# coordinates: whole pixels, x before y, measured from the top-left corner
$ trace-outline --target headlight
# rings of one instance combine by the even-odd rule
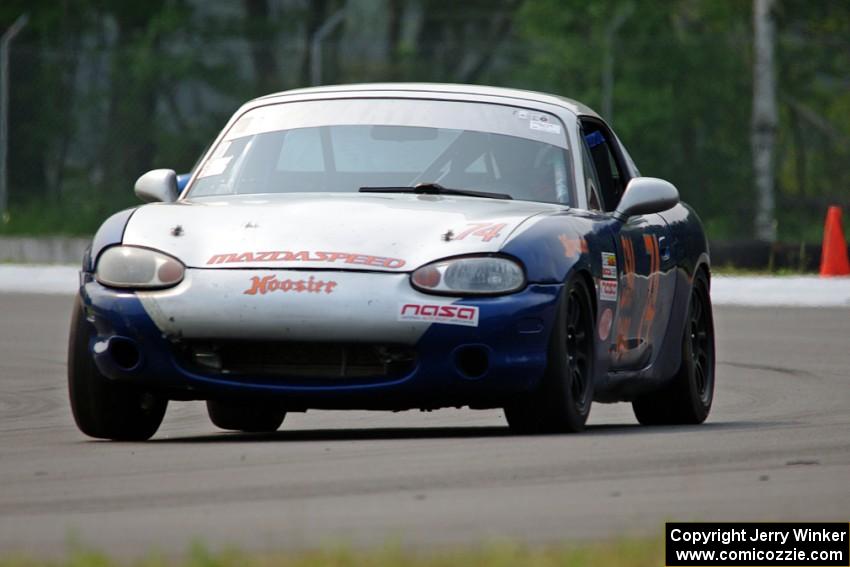
[[[466,257],[444,260],[426,265],[414,271],[411,277],[412,286],[423,292],[453,295],[480,294],[501,294],[517,291],[525,285],[525,279],[522,267],[515,261],[501,257]]]
[[[96,270],[96,278],[103,285],[122,288],[164,288],[176,285],[183,279],[185,269],[182,263],[176,259],[163,253],[148,249],[130,246],[115,246],[105,250],[100,256]]]

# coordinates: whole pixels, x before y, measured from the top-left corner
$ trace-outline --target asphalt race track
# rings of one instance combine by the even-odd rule
[[[707,423],[697,427],[644,428],[637,425],[628,405],[594,406],[588,432],[579,436],[509,437],[500,411],[449,410],[430,413],[313,412],[289,415],[281,431],[269,437],[219,433],[208,421],[201,403],[172,404],[159,434],[149,443],[113,443],[88,440],[73,426],[65,389],[65,351],[71,302],[70,296],[0,295],[0,552],[62,553],[75,541],[121,555],[151,551],[183,552],[196,537],[215,547],[231,545],[252,549],[314,546],[327,542],[381,544],[392,540],[419,546],[511,538],[535,542],[623,535],[660,535],[664,520],[849,520],[850,516],[850,309],[717,308],[718,383],[714,409]]]

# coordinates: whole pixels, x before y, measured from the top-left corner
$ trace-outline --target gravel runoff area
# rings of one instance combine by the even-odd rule
[[[715,276],[712,280],[712,300],[717,305],[734,305],[764,307],[778,306],[819,307],[850,307],[850,278],[821,278],[817,276]],[[78,269],[73,266],[10,265],[0,265],[0,293],[73,294],[78,284]]]

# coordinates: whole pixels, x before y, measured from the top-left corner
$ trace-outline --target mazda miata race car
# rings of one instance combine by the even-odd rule
[[[444,407],[503,408],[511,430],[524,433],[583,430],[592,402],[629,401],[642,424],[701,423],[710,411],[714,386],[714,347],[708,247],[700,221],[668,181],[641,176],[625,147],[602,119],[585,105],[556,96],[519,90],[461,85],[379,84],[293,90],[252,100],[236,112],[180,188],[174,170],[158,169],[139,177],[134,192],[148,204],[115,214],[103,223],[85,256],[71,330],[68,371],[71,406],[79,428],[90,437],[147,440],[159,428],[169,400],[205,400],[212,423],[226,430],[269,432],[280,427],[286,413],[311,409],[428,410]]]

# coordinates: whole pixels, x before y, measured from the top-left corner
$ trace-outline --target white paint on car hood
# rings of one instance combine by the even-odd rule
[[[363,269],[390,271],[406,271],[431,261],[454,255],[498,251],[513,232],[530,217],[564,210],[561,205],[470,197],[400,194],[328,194],[291,193],[287,194],[212,197],[170,204],[154,204],[140,207],[131,218],[124,233],[123,243],[157,249],[173,255],[190,267],[221,268],[253,267]],[[331,261],[316,258],[316,252],[348,254]],[[294,258],[287,254],[269,255],[258,252],[308,252]],[[381,259],[401,259],[405,264],[386,262]],[[501,227],[486,233],[487,227]]]

